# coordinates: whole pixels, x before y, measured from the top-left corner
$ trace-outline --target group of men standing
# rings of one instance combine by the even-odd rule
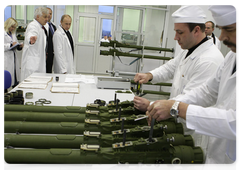
[[[75,74],[75,67],[73,62],[74,52],[74,40],[72,36],[69,31],[71,24],[72,20],[71,16],[65,14],[61,18],[60,25],[58,28],[51,22],[52,14],[52,9],[44,7],[40,7],[35,10],[34,15],[34,20],[30,23],[28,25],[25,33],[25,37],[22,57],[21,70],[21,79],[23,80],[35,72],[44,73],[52,73],[53,70],[54,73],[67,74]]]

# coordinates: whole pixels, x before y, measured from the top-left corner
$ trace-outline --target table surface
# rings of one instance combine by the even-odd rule
[[[21,90],[23,91],[24,103],[29,102],[33,102],[37,101],[42,98],[46,99],[51,101],[51,104],[45,104],[47,107],[47,105],[56,106],[79,106],[84,107],[89,103],[94,103],[94,100],[99,99],[103,100],[107,102],[114,100],[115,91],[119,90],[117,89],[98,89],[96,86],[96,76],[93,76],[95,80],[95,83],[88,84],[81,82],[79,84],[80,92],[79,94],[63,93],[52,93],[50,90],[52,86],[53,83],[56,83],[55,77],[57,76],[59,77],[59,81],[57,82],[64,83],[67,76],[70,76],[67,74],[60,74],[38,73],[34,73],[31,75],[36,76],[52,76],[53,78],[51,82],[49,82],[47,88],[43,90],[44,89],[32,89],[20,88],[17,86],[9,92],[17,91],[15,90]],[[117,93],[117,98],[121,101],[125,101],[127,100],[132,101],[134,97],[134,93]],[[25,93],[27,92],[32,92],[33,94],[33,98],[31,99],[26,99],[25,97]]]

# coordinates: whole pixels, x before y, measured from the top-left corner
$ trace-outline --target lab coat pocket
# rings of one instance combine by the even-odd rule
[[[180,82],[179,85],[179,94],[185,94],[186,92],[186,90],[191,90],[186,88],[188,88],[188,84],[189,82],[188,78],[183,75],[181,75],[181,79],[179,80],[182,80],[178,82]]]

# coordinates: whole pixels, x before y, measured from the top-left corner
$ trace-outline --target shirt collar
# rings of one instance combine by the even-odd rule
[[[208,40],[207,35],[202,41],[195,46],[189,49],[187,55],[186,54],[185,59],[191,54],[192,54],[193,51],[202,44]]]

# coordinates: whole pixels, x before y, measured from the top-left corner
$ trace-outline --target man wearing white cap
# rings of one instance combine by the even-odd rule
[[[219,67],[212,77],[201,86],[194,89],[184,95],[180,95],[173,100],[161,100],[157,101],[148,108],[148,114],[159,121],[169,118],[172,116],[178,116],[186,120],[187,127],[194,130],[198,133],[210,136],[208,146],[206,158],[206,163],[233,163],[236,159],[236,9],[232,6],[212,6],[208,9],[212,12],[213,17],[216,21],[217,27],[221,29],[221,33],[219,40],[229,47],[231,50],[226,56],[223,63]]]
[[[213,41],[208,39],[205,34],[205,22],[206,16],[203,10],[198,6],[183,6],[173,13],[172,16],[174,23],[174,29],[176,32],[174,40],[177,40],[183,51],[176,57],[160,67],[153,70],[148,73],[136,73],[134,80],[135,82],[144,83],[148,82],[150,79],[152,83],[164,82],[168,80],[173,79],[170,98],[173,98],[181,94],[185,94],[192,89],[199,86],[205,82],[217,69],[219,65],[223,62],[223,56],[221,53],[213,43]],[[136,108],[142,111],[146,111],[151,102],[146,99],[136,96],[133,101]],[[203,136],[194,134],[195,142],[196,146],[201,146],[206,151],[206,144],[202,144],[206,141]],[[185,133],[193,135],[193,131],[188,130],[185,126]],[[185,120],[179,120],[184,123],[185,123]]]
[[[178,41],[179,44],[184,51],[179,54],[173,59],[169,61],[165,64],[153,70],[148,73],[137,73],[133,81],[138,82],[138,80],[140,84],[145,83],[151,80],[152,83],[156,83],[169,80],[173,78],[173,84],[170,98],[175,97],[180,94],[184,94],[188,91],[197,86],[201,84],[216,70],[223,60],[223,57],[221,53],[214,45],[212,41],[208,40],[204,32],[205,30],[205,22],[206,16],[201,8],[197,6],[183,6],[171,15],[173,19],[176,33],[174,39]],[[136,108],[138,103],[136,99]],[[141,98],[136,97],[137,100]],[[139,108],[137,109],[143,110]]]

